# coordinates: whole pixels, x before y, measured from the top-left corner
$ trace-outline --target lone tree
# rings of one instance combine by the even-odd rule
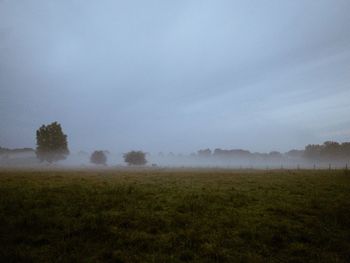
[[[131,151],[129,152],[124,154],[124,161],[130,165],[144,165],[148,162],[147,161],[145,157],[146,154],[144,152],[140,151]]]
[[[90,162],[98,165],[106,165],[107,159],[107,158],[106,154],[102,151],[94,151],[91,156],[90,158]]]
[[[65,159],[69,153],[67,140],[67,136],[63,133],[60,123],[54,122],[48,125],[43,125],[37,130],[36,135],[37,144],[36,153],[37,156],[40,161],[46,161],[50,163],[56,161]]]

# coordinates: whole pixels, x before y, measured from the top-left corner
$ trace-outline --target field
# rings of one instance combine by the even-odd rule
[[[200,170],[120,170],[70,171],[0,171],[0,262],[14,262],[328,262],[350,262],[350,174],[345,171],[250,171]]]

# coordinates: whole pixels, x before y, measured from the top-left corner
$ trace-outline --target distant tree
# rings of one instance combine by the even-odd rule
[[[69,153],[67,140],[67,136],[63,133],[60,123],[54,122],[48,125],[43,125],[37,130],[36,135],[37,144],[36,153],[37,156],[40,161],[47,161],[50,163],[56,161],[65,159]]]
[[[249,151],[240,149],[236,149],[226,150],[218,148],[214,150],[213,155],[214,156],[218,157],[233,158],[248,158],[252,157],[252,155]]]
[[[310,144],[306,146],[304,152],[304,157],[309,158],[307,159],[312,159],[317,160],[315,159],[320,159],[321,155],[322,147],[321,145],[316,145]]]
[[[285,154],[289,157],[294,157],[292,158],[298,157],[302,157],[304,154],[304,150],[298,150],[294,149],[289,151]]]
[[[210,149],[208,147],[207,149],[203,149],[198,151],[197,153],[199,157],[210,157],[212,153]]]
[[[102,165],[106,165],[107,159],[107,157],[105,153],[103,152],[105,151],[94,151],[91,156],[90,158],[90,162],[95,164]]]
[[[350,158],[350,144],[349,142],[345,142],[341,144],[337,142],[331,141],[327,141],[320,145],[308,145],[305,147],[304,156],[311,159],[316,160],[326,161],[337,160],[349,160]]]
[[[345,142],[341,144],[342,154],[345,158],[349,158],[350,160],[350,142]]]
[[[140,151],[131,151],[129,152],[124,154],[124,161],[130,165],[145,165],[147,162],[146,158],[146,154],[144,152]]]
[[[341,147],[339,143],[338,142],[330,141],[325,141],[323,145],[321,151],[321,156],[327,160],[336,159],[336,158],[341,156]]]
[[[5,148],[0,147],[0,155],[3,154],[12,154],[29,153],[34,152],[34,149],[30,148],[17,148],[13,149]]]
[[[221,157],[225,156],[227,151],[219,148],[216,148],[213,153],[213,156],[220,157]]]
[[[269,157],[272,158],[282,158],[283,156],[280,152],[276,151],[272,151],[269,153]]]

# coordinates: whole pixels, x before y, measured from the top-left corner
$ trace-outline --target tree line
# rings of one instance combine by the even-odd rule
[[[196,153],[190,155],[202,159],[214,158],[236,160],[244,159],[257,160],[282,160],[286,158],[291,159],[303,159],[316,162],[333,161],[349,161],[350,157],[350,142],[339,143],[334,141],[327,141],[322,144],[309,144],[302,150],[292,150],[285,153],[281,153],[277,151],[273,151],[268,153],[253,153],[249,151],[241,149],[223,149],[217,148],[212,151],[209,148],[200,150]],[[36,142],[37,146],[35,152],[37,157],[41,162],[46,161],[50,163],[66,159],[69,154],[67,135],[63,131],[61,126],[57,121],[47,125],[42,125],[36,132]],[[147,162],[145,153],[141,151],[130,151],[123,155],[124,161],[129,165],[145,165]],[[107,155],[105,151],[94,151],[90,157],[90,162],[94,164],[103,165],[107,165]],[[0,147],[0,154],[9,153],[28,152],[33,150],[28,148],[12,150]]]
[[[11,154],[26,153],[30,153],[34,151],[32,148],[24,148],[12,149],[0,147],[0,154]]]
[[[305,147],[304,156],[307,158],[314,160],[325,161],[330,160],[328,161],[337,160],[345,160],[349,159],[350,155],[350,142],[339,143],[334,141],[327,141],[322,144],[323,145],[313,144],[308,145]]]
[[[213,157],[224,158],[251,159],[258,158],[267,160],[268,159],[299,158],[303,158],[307,160],[314,161],[321,161],[319,162],[328,161],[348,161],[350,158],[350,142],[339,143],[334,141],[327,141],[322,144],[310,144],[306,146],[304,150],[291,150],[285,153],[283,153],[276,151],[272,151],[268,153],[253,153],[249,151],[240,149],[231,149],[227,150],[218,148],[213,151],[209,149],[203,149],[198,151],[196,155],[203,158]]]

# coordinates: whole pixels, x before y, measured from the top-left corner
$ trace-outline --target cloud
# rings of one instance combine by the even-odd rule
[[[0,119],[7,124],[0,127],[0,145],[11,147],[34,146],[34,130],[43,123],[57,120],[69,131],[72,149],[97,148],[126,150],[143,147],[150,151],[160,151],[165,148],[180,151],[194,151],[202,145],[233,145],[254,150],[286,149],[300,146],[323,137],[322,132],[346,121],[348,109],[343,98],[348,97],[350,60],[349,1],[234,1],[178,1],[174,2],[154,1],[99,1],[38,1],[32,2],[0,1]],[[343,138],[339,135],[334,134],[334,139]]]

